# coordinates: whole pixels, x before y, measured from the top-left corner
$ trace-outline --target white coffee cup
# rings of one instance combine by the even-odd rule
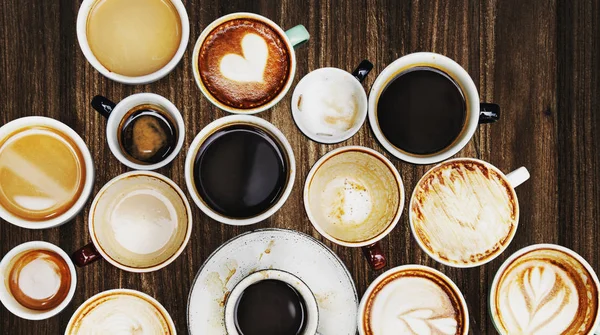
[[[385,68],[379,75],[372,86],[369,97],[369,122],[377,140],[381,143],[386,150],[396,157],[404,161],[415,164],[433,164],[449,158],[459,152],[471,139],[480,123],[494,122],[498,117],[500,108],[496,105],[480,103],[478,91],[471,77],[460,65],[451,59],[439,54],[427,52],[411,53],[398,59]],[[377,117],[378,100],[391,81],[407,70],[416,67],[429,67],[437,69],[445,73],[457,83],[463,93],[466,103],[466,119],[462,130],[458,137],[452,144],[441,151],[430,155],[420,155],[409,153],[394,146],[384,135],[379,125]]]
[[[300,335],[312,335],[317,334],[317,330],[319,322],[319,312],[316,298],[310,289],[301,279],[290,273],[284,271],[271,269],[266,269],[255,272],[242,279],[234,288],[229,295],[225,307],[225,312],[224,316],[225,326],[228,334],[233,335],[240,335],[236,328],[235,312],[237,303],[246,288],[254,284],[264,280],[278,280],[284,282],[297,291],[304,301],[306,310],[307,320],[304,326],[304,330]]]
[[[112,80],[125,84],[147,84],[158,80],[164,77],[174,69],[181,59],[187,47],[189,36],[189,20],[187,12],[181,0],[170,0],[178,12],[181,22],[181,40],[178,49],[173,57],[164,67],[153,73],[135,77],[122,75],[112,72],[102,65],[93,53],[89,45],[87,38],[87,23],[90,11],[98,0],[84,0],[81,5],[78,13],[76,25],[78,42],[83,53],[89,63],[104,76]]]
[[[104,97],[99,95],[94,97],[91,104],[100,114],[107,118],[106,136],[109,147],[114,156],[123,164],[135,170],[155,170],[165,166],[175,159],[182,147],[185,137],[185,127],[183,118],[180,112],[172,102],[165,98],[157,94],[151,93],[136,93],[122,100],[117,104]],[[177,144],[171,153],[160,162],[152,164],[140,164],[132,161],[126,157],[121,148],[119,141],[119,128],[122,120],[130,110],[138,106],[148,104],[158,106],[172,118],[177,129]]]
[[[21,318],[31,320],[41,320],[49,318],[59,313],[69,304],[73,297],[76,289],[77,275],[73,263],[67,254],[60,248],[53,244],[42,241],[31,241],[19,245],[10,250],[0,261],[0,281],[3,285],[0,285],[0,300],[5,307],[13,314]],[[16,256],[30,250],[47,250],[55,253],[62,257],[68,266],[71,278],[70,287],[67,295],[61,303],[53,309],[47,310],[36,310],[30,309],[20,304],[15,299],[7,287],[7,283],[6,272],[10,270],[11,263]]]
[[[82,138],[73,129],[61,122],[47,117],[33,116],[28,116],[11,121],[0,128],[0,141],[20,129],[37,126],[48,127],[57,130],[72,140],[79,150],[85,164],[85,180],[83,188],[79,197],[69,210],[58,216],[47,220],[37,221],[31,221],[18,217],[11,213],[0,205],[0,217],[5,220],[17,226],[30,229],[44,229],[59,226],[73,219],[84,207],[92,191],[94,182],[94,164],[89,150]]]

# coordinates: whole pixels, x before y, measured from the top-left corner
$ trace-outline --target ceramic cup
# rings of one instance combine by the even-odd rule
[[[307,137],[316,142],[328,144],[342,142],[353,136],[361,127],[366,117],[368,108],[367,95],[361,83],[374,66],[367,60],[363,60],[352,73],[336,68],[328,67],[315,70],[303,77],[294,90],[291,103],[292,115],[297,126]]]
[[[41,320],[49,318],[59,313],[69,304],[73,297],[76,288],[77,276],[73,263],[67,254],[61,249],[55,245],[47,242],[39,241],[31,241],[19,245],[10,250],[3,258],[0,264],[0,282],[3,282],[0,286],[0,300],[5,307],[12,313],[21,318],[31,320]],[[55,308],[38,310],[27,308],[19,303],[8,288],[8,273],[11,269],[18,256],[27,252],[39,250],[44,251],[49,251],[60,256],[67,265],[70,276],[70,284],[65,298]],[[38,285],[42,285],[48,277],[47,269],[40,269],[38,273],[28,273],[24,275],[30,276]],[[21,276],[28,270],[24,267],[21,271]],[[38,260],[34,260],[28,264]]]
[[[284,271],[271,269],[266,269],[255,272],[242,279],[233,289],[227,299],[225,306],[225,324],[228,335],[240,335],[236,327],[235,311],[239,300],[246,289],[250,286],[264,280],[276,280],[281,281],[292,287],[302,298],[304,302],[305,312],[307,316],[304,326],[304,331],[299,335],[311,335],[316,334],[319,322],[319,312],[316,299],[309,287],[300,279],[290,273]]]
[[[451,59],[442,55],[426,52],[420,52],[407,55],[400,58],[388,65],[379,75],[372,86],[369,97],[369,122],[377,140],[381,143],[386,150],[396,157],[404,161],[415,164],[433,164],[449,158],[461,150],[471,139],[479,124],[494,122],[499,118],[499,106],[494,104],[480,103],[478,91],[471,77],[460,65]],[[454,80],[459,87],[466,102],[466,119],[461,132],[452,144],[438,152],[427,155],[419,155],[407,152],[393,145],[384,135],[379,124],[377,116],[377,108],[379,99],[384,91],[392,81],[407,71],[417,67],[427,67],[439,70]]]
[[[94,164],[89,150],[82,138],[73,129],[61,122],[51,118],[35,116],[30,116],[14,120],[0,127],[0,144],[17,132],[30,128],[37,127],[46,127],[58,132],[70,141],[72,145],[76,146],[80,153],[84,167],[82,168],[85,174],[83,186],[79,195],[73,203],[70,208],[66,209],[62,214],[48,219],[34,220],[29,220],[16,215],[12,213],[6,208],[0,205],[0,217],[5,220],[17,226],[30,229],[44,229],[59,226],[73,219],[84,207],[92,191],[94,182]]]
[[[159,95],[152,93],[138,93],[130,96],[122,100],[117,104],[104,97],[99,95],[94,97],[91,104],[94,109],[107,119],[106,136],[109,147],[114,156],[123,164],[135,170],[155,170],[165,166],[175,159],[182,147],[185,137],[185,127],[182,115],[175,105],[167,99]],[[157,163],[149,164],[143,164],[133,161],[126,156],[120,143],[119,134],[122,122],[129,112],[141,105],[155,105],[168,115],[173,122],[176,129],[177,137],[176,144],[169,155]]]
[[[106,77],[112,80],[125,84],[129,84],[133,85],[150,83],[158,80],[164,77],[174,69],[181,59],[187,47],[189,36],[189,20],[187,12],[181,0],[170,0],[177,11],[179,15],[181,23],[181,39],[179,47],[171,60],[162,68],[153,73],[141,76],[132,77],[119,74],[110,71],[97,59],[90,48],[87,37],[87,24],[90,11],[98,0],[84,0],[81,5],[78,13],[76,25],[77,35],[78,41],[81,49],[88,62],[99,72]]]

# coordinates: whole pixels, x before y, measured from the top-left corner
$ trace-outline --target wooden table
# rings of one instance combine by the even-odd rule
[[[75,129],[89,146],[97,168],[94,195],[109,179],[129,170],[112,156],[105,139],[105,120],[89,106],[90,98],[99,93],[117,101],[137,92],[154,92],[169,98],[182,112],[187,125],[184,149],[171,166],[158,170],[185,188],[183,166],[188,145],[204,125],[227,114],[211,105],[196,86],[191,69],[191,50],[202,29],[215,19],[230,12],[247,11],[263,14],[286,28],[303,23],[312,35],[309,43],[298,48],[296,82],[309,71],[329,65],[351,71],[364,57],[376,65],[364,84],[368,90],[380,71],[396,58],[416,51],[433,51],[453,58],[471,74],[483,100],[498,103],[502,109],[501,122],[479,127],[472,141],[457,156],[476,157],[488,161],[507,172],[520,166],[527,166],[532,178],[517,189],[522,213],[517,234],[507,251],[491,263],[474,269],[455,269],[440,265],[427,256],[411,236],[406,211],[396,229],[381,243],[391,266],[412,263],[429,265],[447,274],[465,294],[471,315],[472,334],[491,334],[495,332],[487,311],[488,288],[498,267],[513,252],[532,243],[557,243],[576,250],[600,271],[600,106],[600,0],[429,1],[371,0],[185,1],[191,24],[189,46],[180,64],[168,77],[149,85],[125,86],[106,79],[87,63],[77,43],[75,24],[80,1],[34,1],[4,0],[0,2],[0,119],[2,123],[30,114],[54,117]],[[249,227],[231,227],[210,220],[193,204],[195,225],[189,245],[175,262],[163,270],[147,274],[126,273],[102,261],[78,270],[78,286],[73,301],[59,316],[36,322],[19,319],[0,306],[0,329],[2,334],[60,334],[74,311],[85,300],[98,292],[115,288],[133,288],[156,297],[172,315],[179,332],[185,334],[187,298],[193,278],[207,256],[221,244],[242,232],[265,227],[291,228],[312,235],[331,247],[350,269],[360,295],[379,273],[369,270],[360,250],[336,246],[321,237],[311,226],[304,211],[301,195],[305,177],[313,163],[326,152],[343,145],[363,145],[384,152],[367,124],[351,139],[338,145],[321,145],[307,139],[295,126],[290,113],[290,93],[275,108],[258,115],[277,125],[289,139],[296,155],[298,169],[293,193],[281,210],[265,222]],[[0,257],[20,243],[33,240],[51,241],[69,253],[89,242],[87,223],[88,207],[73,221],[53,230],[25,230],[0,221]],[[408,195],[429,166],[416,166],[391,158],[403,177]]]

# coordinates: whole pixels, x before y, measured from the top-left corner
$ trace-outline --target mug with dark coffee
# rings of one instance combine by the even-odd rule
[[[373,84],[369,98],[369,121],[376,138],[392,155],[407,162],[417,164],[430,164],[439,162],[451,157],[463,148],[469,141],[477,128],[478,124],[494,122],[499,119],[499,106],[494,104],[480,103],[478,91],[471,77],[459,64],[447,57],[438,54],[422,52],[410,54],[399,58],[384,69]]]

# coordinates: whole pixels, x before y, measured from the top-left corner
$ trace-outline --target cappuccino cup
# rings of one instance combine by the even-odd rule
[[[13,314],[21,318],[31,320],[41,320],[49,318],[61,312],[70,302],[75,292],[77,277],[73,263],[64,251],[51,243],[40,241],[30,241],[17,246],[11,250],[5,255],[0,263],[0,301]]]
[[[511,255],[497,271],[490,290],[489,303],[489,311],[493,322],[498,332],[503,335],[514,334],[549,335],[559,334],[580,335],[600,334],[600,324],[599,299],[600,283],[594,270],[586,260],[570,249],[555,244],[538,244],[526,247]]]
[[[212,104],[227,112],[241,114],[254,114],[271,108],[283,98],[291,87],[296,72],[296,59],[294,48],[308,41],[309,35],[305,27],[300,24],[286,31],[264,16],[252,13],[233,13],[224,16],[209,24],[200,35],[194,48],[192,59],[192,66],[196,82],[202,93]]]
[[[148,171],[132,171],[118,176],[108,182],[97,194],[90,208],[88,221],[89,231],[92,242],[75,252],[72,256],[77,266],[84,266],[102,258],[120,269],[131,272],[144,273],[162,269],[174,261],[184,250],[190,238],[193,224],[191,209],[184,193],[173,181],[157,173]]]
[[[404,265],[389,270],[379,276],[367,289],[359,305],[358,320],[359,335],[432,334],[455,335],[466,335],[469,331],[469,313],[464,297],[454,282],[442,273],[430,267],[418,265]]]
[[[389,160],[373,149],[359,146],[348,146],[333,150],[322,157],[313,166],[306,179],[303,196],[306,213],[314,228],[324,237],[336,244],[349,247],[360,247],[372,268],[378,270],[386,266],[386,261],[378,242],[390,233],[399,221],[404,205],[404,188],[402,180],[397,170]]]

